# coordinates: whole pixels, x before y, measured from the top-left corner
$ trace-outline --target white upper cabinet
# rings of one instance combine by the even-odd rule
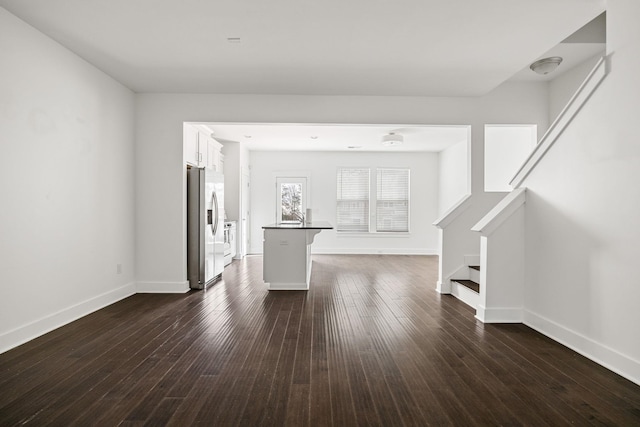
[[[200,130],[198,132],[198,156],[199,162],[197,166],[202,167],[209,167],[209,162],[208,164],[209,158],[209,142],[211,139],[207,132]]]
[[[185,124],[183,131],[183,140],[184,158],[186,163],[193,166],[199,166],[200,160],[200,152],[198,148],[198,130],[194,126]]]
[[[222,145],[211,137],[208,129],[188,124],[185,123],[183,137],[184,159],[187,164],[198,167],[207,167],[222,172],[222,158],[221,151]]]
[[[223,173],[222,153],[221,155],[222,144],[210,137],[207,144],[207,167],[211,168],[219,172]]]

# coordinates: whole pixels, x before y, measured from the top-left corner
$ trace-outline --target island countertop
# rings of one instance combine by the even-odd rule
[[[312,221],[314,222],[290,223],[277,223],[263,226],[262,229],[299,229],[308,230],[317,229],[321,230],[326,229],[333,229],[333,226],[327,221]]]
[[[279,223],[263,226],[263,278],[269,290],[308,290],[310,285],[312,264],[311,253],[311,246],[316,235],[325,230],[334,229],[328,221],[314,221],[299,223]]]

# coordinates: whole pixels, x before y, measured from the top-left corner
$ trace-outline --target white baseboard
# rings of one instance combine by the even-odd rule
[[[465,279],[469,277],[465,275],[468,274],[468,269],[466,265],[460,265],[452,271],[450,274],[442,275],[445,279],[437,281],[436,291],[442,294],[451,294],[452,292],[453,285],[451,281],[452,278],[461,279]]]
[[[27,342],[89,314],[105,307],[130,296],[136,293],[136,286],[133,282],[116,289],[115,289],[69,307],[36,320],[25,325],[0,335],[0,354]]]
[[[535,330],[547,336],[597,363],[635,383],[640,385],[640,361],[631,358],[603,344],[597,342],[592,339],[565,327],[551,320],[530,311],[525,310],[523,323]]]
[[[341,255],[348,255],[352,254],[359,255],[438,255],[439,253],[437,249],[420,248],[317,248],[312,246],[312,254]]]
[[[309,284],[304,282],[296,283],[275,283],[271,282],[266,284],[268,290],[272,291],[283,290],[309,290]]]
[[[439,249],[419,248],[369,248],[317,248],[312,245],[312,254],[327,255],[396,255],[439,255]],[[255,249],[250,252],[250,255],[262,255],[263,253],[262,248],[259,250]]]
[[[508,308],[504,307],[498,308],[488,308],[479,304],[476,309],[476,318],[484,323],[523,323],[523,308]]]
[[[187,293],[190,289],[188,280],[184,282],[136,282],[135,288],[137,293]]]
[[[442,281],[438,280],[436,286],[436,291],[441,294],[450,294],[451,292],[451,281],[447,280]]]

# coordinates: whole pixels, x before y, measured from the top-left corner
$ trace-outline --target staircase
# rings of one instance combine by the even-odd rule
[[[451,278],[451,294],[476,310],[480,300],[480,265],[469,265],[458,277],[467,276],[463,278]]]

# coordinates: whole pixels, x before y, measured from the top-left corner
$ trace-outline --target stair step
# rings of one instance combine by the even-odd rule
[[[467,279],[468,279],[477,283],[480,283],[481,280],[480,275],[480,266],[478,265],[470,265],[469,268],[469,273]]]
[[[451,279],[451,280],[460,284],[468,288],[477,293],[479,293],[479,289],[480,285],[476,282],[471,280],[461,279]]]

